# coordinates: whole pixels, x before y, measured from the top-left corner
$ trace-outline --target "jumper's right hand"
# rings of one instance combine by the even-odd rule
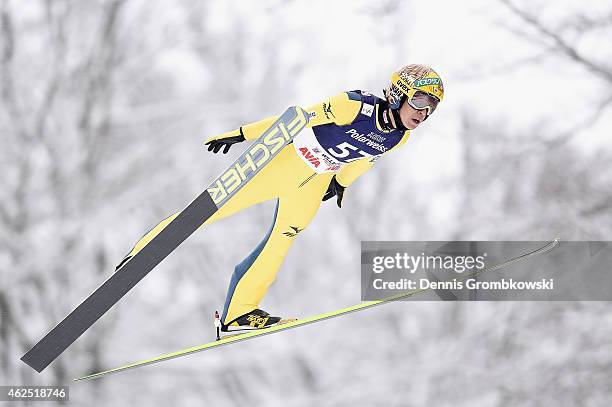
[[[229,132],[216,136],[209,138],[204,145],[208,145],[208,151],[213,151],[213,153],[218,153],[222,147],[224,148],[223,153],[227,154],[231,146],[234,144],[245,141],[245,138],[241,128],[240,129]]]
[[[340,209],[341,207],[344,192],[346,188],[340,184],[337,180],[335,174],[331,181],[325,194],[322,199],[323,202],[335,196],[337,197],[337,205]]]

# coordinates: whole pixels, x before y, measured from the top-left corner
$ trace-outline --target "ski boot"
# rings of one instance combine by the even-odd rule
[[[215,310],[215,324],[217,336],[217,340],[221,339],[220,334],[223,332],[234,332],[243,333],[250,331],[263,329],[278,325],[289,323],[298,320],[294,318],[288,319],[283,319],[279,317],[273,317],[268,313],[260,309],[255,309],[231,321],[227,324],[223,324],[220,320],[218,312]],[[227,335],[223,337],[234,336],[232,335]]]

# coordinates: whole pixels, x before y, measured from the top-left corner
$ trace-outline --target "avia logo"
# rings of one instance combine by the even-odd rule
[[[290,227],[293,231],[286,232],[282,233],[286,236],[290,237],[294,237],[304,229],[299,229],[299,228],[294,226],[290,226]]]
[[[430,85],[439,85],[440,83],[440,79],[438,78],[422,78],[424,79],[419,79],[417,80],[413,83],[413,87],[418,87]]]
[[[320,163],[319,159],[312,154],[310,152],[308,148],[304,147],[300,147],[299,150],[306,159],[316,168],[320,165]]]
[[[332,111],[331,108],[331,103],[323,103],[323,111],[325,115],[328,120],[330,119],[330,115],[335,118],[335,116]]]

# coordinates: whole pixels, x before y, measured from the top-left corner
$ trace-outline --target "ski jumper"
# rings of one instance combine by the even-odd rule
[[[316,213],[333,175],[342,186],[347,187],[373,166],[375,159],[404,143],[409,136],[409,131],[399,131],[384,124],[383,112],[387,106],[387,101],[360,90],[341,93],[306,109],[310,118],[308,127],[295,137],[292,144],[288,145],[217,212],[202,225],[209,224],[258,203],[276,199],[276,207],[271,227],[263,239],[245,259],[237,265],[231,277],[222,316],[224,323],[229,324],[238,317],[256,309],[274,280],[287,253],[296,238],[308,225]],[[209,139],[221,139],[242,134],[248,141],[258,138],[278,117],[271,117]],[[138,241],[128,256],[134,255],[179,214],[175,213],[161,222]]]

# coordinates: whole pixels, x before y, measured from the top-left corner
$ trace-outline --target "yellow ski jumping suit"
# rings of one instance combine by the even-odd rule
[[[221,318],[227,325],[239,317],[257,308],[277,274],[284,259],[295,238],[307,227],[317,211],[334,175],[341,186],[347,187],[361,175],[372,167],[376,159],[403,144],[409,136],[409,131],[401,131],[391,128],[387,114],[383,114],[387,107],[387,101],[360,90],[341,93],[306,109],[310,118],[308,126],[232,198],[203,225],[209,224],[258,203],[273,199],[277,200],[274,218],[271,228],[253,252],[237,265],[231,278],[223,313]],[[210,138],[208,141],[243,135],[247,140],[257,139],[278,117],[271,117],[260,121],[243,126],[239,129]],[[161,222],[138,241],[128,256],[133,256],[179,214],[175,213]]]

